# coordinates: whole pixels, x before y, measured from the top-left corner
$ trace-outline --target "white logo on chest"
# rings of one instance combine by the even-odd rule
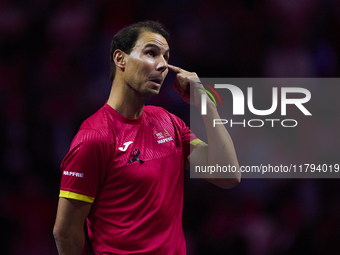
[[[121,151],[125,152],[129,146],[129,145],[133,143],[133,141],[127,141],[129,142],[125,142],[124,145],[123,143],[124,147],[119,147],[118,149]]]
[[[153,134],[154,136],[157,140],[158,144],[161,144],[165,142],[173,141],[173,139],[170,135],[168,131],[165,129],[163,129],[163,133],[161,132],[154,131]]]

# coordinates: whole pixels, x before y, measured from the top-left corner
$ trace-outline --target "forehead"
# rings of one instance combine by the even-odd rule
[[[147,31],[146,32],[142,32],[139,36],[135,46],[134,49],[144,48],[147,45],[153,44],[165,51],[169,50],[169,46],[166,40],[162,35],[155,33]]]

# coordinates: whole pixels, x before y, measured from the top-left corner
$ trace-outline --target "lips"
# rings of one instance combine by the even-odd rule
[[[154,79],[150,79],[150,81],[157,84],[157,85],[161,85],[162,81],[162,79],[156,78],[152,78]]]

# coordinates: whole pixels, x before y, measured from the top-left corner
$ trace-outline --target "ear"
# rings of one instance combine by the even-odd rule
[[[115,63],[116,67],[123,69],[125,68],[126,61],[125,60],[126,54],[122,51],[118,49],[113,53],[113,59]]]

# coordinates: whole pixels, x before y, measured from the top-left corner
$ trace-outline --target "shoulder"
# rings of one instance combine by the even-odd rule
[[[148,115],[155,115],[159,117],[164,117],[174,119],[176,119],[181,120],[177,116],[171,113],[165,109],[161,107],[157,106],[150,105],[146,105],[144,109],[145,113]]]
[[[85,120],[80,127],[77,133],[72,142],[72,146],[92,147],[93,148],[97,147],[102,149],[107,148],[114,146],[115,142],[115,132],[112,127],[112,122],[109,114],[105,111],[105,107],[102,107],[96,112]]]
[[[104,109],[104,107],[102,107],[96,112],[85,120],[82,124],[80,128],[80,130],[85,129],[90,129],[95,130],[100,133],[102,133],[103,129],[107,128],[107,119],[108,117]]]
[[[145,106],[144,110],[147,117],[157,119],[157,121],[164,122],[172,123],[173,126],[181,128],[185,127],[186,125],[182,119],[171,113],[165,109],[161,107],[157,106],[148,105],[146,106]]]
[[[79,133],[90,133],[97,137],[101,136],[102,138],[110,140],[114,134],[114,131],[113,126],[115,119],[110,115],[112,115],[108,110],[107,104],[103,106],[96,112],[85,120],[82,124],[78,132]]]

